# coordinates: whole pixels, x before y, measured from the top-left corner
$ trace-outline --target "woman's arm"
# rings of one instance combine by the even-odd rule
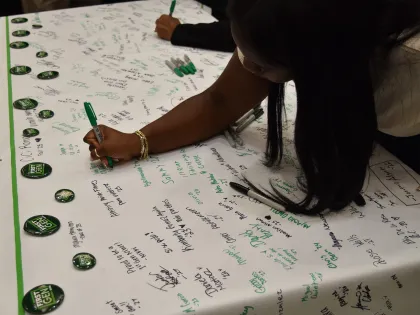
[[[235,52],[228,65],[222,74],[213,85],[203,92],[183,102],[162,117],[146,126],[142,130],[148,140],[150,153],[158,153],[167,151],[201,141],[209,138],[221,132],[242,115],[259,103],[267,96],[269,87],[269,82],[254,75],[243,68]]]
[[[242,115],[258,104],[267,96],[270,83],[252,74],[243,68],[235,52],[228,65],[222,74],[213,85],[202,93],[183,102],[162,117],[144,127],[142,131],[147,138],[149,146],[149,153],[160,153],[205,140],[221,132]],[[135,133],[127,134],[105,126],[99,126],[105,140],[99,144],[93,131],[91,131],[84,137],[84,141],[88,144],[92,159],[96,160],[100,158],[104,165],[108,166],[106,156],[122,161],[141,156],[141,141]]]

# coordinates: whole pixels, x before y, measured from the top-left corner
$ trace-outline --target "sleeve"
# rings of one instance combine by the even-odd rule
[[[220,21],[206,24],[202,23],[198,24],[184,24],[178,25],[174,31],[171,40],[171,44],[179,46],[185,46],[219,51],[228,52],[234,52],[236,45],[231,34],[230,23],[229,21]]]

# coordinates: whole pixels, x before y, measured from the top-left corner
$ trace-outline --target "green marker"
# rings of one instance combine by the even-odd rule
[[[176,59],[176,60],[178,63],[179,67],[185,71],[187,75],[188,74],[195,74],[194,70],[190,67],[183,61],[179,58]]]
[[[194,73],[197,71],[197,70],[195,66],[188,56],[186,55],[184,55],[185,62],[186,62],[191,69],[193,69]]]
[[[176,4],[176,0],[172,0],[170,8],[170,11],[169,16],[172,16],[175,9]]]
[[[171,58],[171,62],[180,69],[183,74],[187,75],[191,72],[182,64],[178,58],[178,60],[174,58]]]
[[[99,143],[102,143],[104,139],[102,134],[97,124],[97,118],[92,106],[91,103],[85,102],[84,105],[85,110],[96,137]],[[112,169],[113,165],[113,161],[110,157],[106,157],[108,162],[108,164]]]
[[[184,76],[182,72],[181,72],[179,68],[178,68],[173,64],[169,61],[167,60],[166,59],[165,63],[174,73],[180,77],[183,77]]]

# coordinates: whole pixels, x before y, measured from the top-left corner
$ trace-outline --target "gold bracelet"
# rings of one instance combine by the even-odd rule
[[[148,154],[149,148],[147,139],[143,132],[139,130],[135,131],[136,135],[141,139],[142,145],[143,146],[140,158],[143,159],[148,159]]]

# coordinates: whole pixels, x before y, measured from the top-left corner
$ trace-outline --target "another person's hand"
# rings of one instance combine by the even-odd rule
[[[100,145],[97,140],[94,131],[92,130],[86,134],[83,140],[85,143],[89,144],[90,155],[92,160],[96,160],[100,159],[103,164],[108,168],[108,162],[106,157],[110,157],[115,161],[128,161],[136,157],[140,156],[142,147],[140,138],[135,133],[129,134],[120,132],[112,128],[100,124],[99,127],[103,136],[104,140]]]
[[[179,19],[172,17],[168,15],[162,15],[161,17],[156,20],[156,26],[155,30],[160,38],[170,41],[172,37],[174,31],[177,26],[181,23]]]

